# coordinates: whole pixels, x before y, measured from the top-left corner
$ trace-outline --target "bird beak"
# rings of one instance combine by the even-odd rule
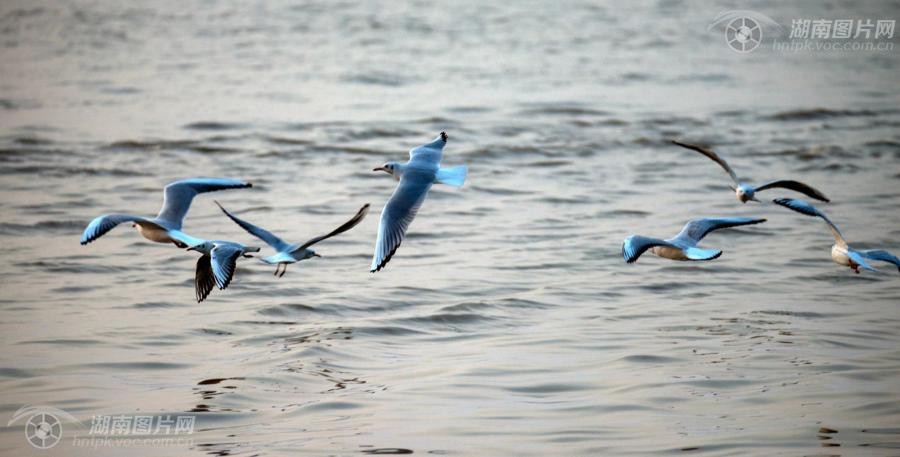
[[[388,170],[386,168],[382,167],[375,167],[377,168],[373,168],[373,172],[376,171],[383,171],[387,172]]]
[[[312,255],[314,256],[312,257],[322,257],[320,254],[316,253]]]
[[[186,248],[186,251],[194,251],[198,250],[194,247],[190,247]]]

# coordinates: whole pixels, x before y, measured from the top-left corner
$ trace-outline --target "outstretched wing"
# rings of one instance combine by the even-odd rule
[[[180,230],[185,216],[193,199],[197,194],[227,189],[252,187],[252,184],[238,180],[225,178],[195,178],[172,182],[164,188],[164,200],[163,205],[157,217],[159,221],[165,224],[166,228]]]
[[[866,262],[864,257],[861,253],[851,249],[847,249],[847,254],[850,259],[855,263],[861,267],[867,270],[875,272],[879,272],[879,270],[873,267]]]
[[[831,230],[836,243],[841,246],[847,246],[847,244],[841,233],[835,224],[823,213],[811,204],[803,200],[787,198],[779,198],[772,201],[779,205],[790,209],[796,212],[809,216],[822,218],[829,226]]]
[[[410,162],[425,163],[431,165],[438,166],[442,158],[442,152],[443,148],[447,142],[448,136],[445,132],[441,132],[438,136],[429,143],[414,148],[409,151]]]
[[[216,285],[219,289],[223,289],[227,288],[231,281],[235,272],[237,259],[241,256],[242,250],[237,246],[229,244],[218,244],[211,250],[211,266]]]
[[[122,214],[109,214],[100,216],[91,221],[84,231],[80,241],[80,245],[85,245],[100,237],[118,225],[124,222],[146,222],[145,218],[138,216]]]
[[[666,241],[654,238],[646,237],[638,235],[632,235],[624,240],[622,248],[622,254],[627,263],[634,263],[644,252],[653,247],[658,246],[667,246],[679,249],[678,247]]]
[[[894,265],[898,266],[898,270],[900,270],[900,258],[887,251],[883,250],[870,250],[866,251],[859,251],[859,254],[864,257],[869,259],[882,261],[894,264]]]
[[[408,170],[403,174],[398,186],[382,211],[374,253],[370,271],[375,272],[383,268],[393,255],[402,242],[409,225],[415,217],[433,182],[433,175],[415,170]]]
[[[772,188],[783,188],[795,191],[806,195],[811,198],[826,202],[830,202],[830,200],[820,191],[804,183],[792,180],[778,180],[763,185],[756,188],[756,191],[761,191]]]
[[[694,246],[707,235],[712,231],[720,229],[747,225],[758,224],[766,221],[766,219],[741,217],[733,217],[729,218],[711,218],[695,219],[690,221],[686,224],[678,235],[668,241],[676,242],[676,244],[683,244],[687,246]]]
[[[349,230],[359,224],[365,217],[369,209],[370,205],[367,203],[349,220],[337,228],[327,234],[312,238],[296,249],[296,251],[301,251],[319,242]]]
[[[232,214],[223,207],[218,201],[214,201],[225,214],[227,216],[238,225],[252,235],[262,240],[279,252],[287,248],[289,245],[281,239],[270,232],[260,227],[243,220]]]
[[[197,261],[195,273],[195,290],[197,301],[198,303],[204,301],[216,284],[216,282],[211,265],[211,260],[209,255],[202,255]]]
[[[701,153],[717,163],[728,173],[736,185],[741,184],[737,176],[733,170],[724,159],[717,155],[714,151],[697,145],[681,142],[677,140],[672,140],[673,143],[682,147]]]

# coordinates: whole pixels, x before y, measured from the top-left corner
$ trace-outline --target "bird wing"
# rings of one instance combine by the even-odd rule
[[[673,143],[682,147],[696,151],[706,156],[720,165],[730,176],[736,185],[740,185],[740,182],[736,174],[726,161],[719,156],[712,150],[696,145],[681,142],[677,140],[672,140]]]
[[[866,262],[864,257],[861,253],[856,251],[852,249],[847,249],[847,254],[850,259],[855,263],[861,267],[867,270],[878,272],[878,270],[870,265]]]
[[[228,243],[230,244],[216,244],[211,253],[211,266],[216,284],[219,289],[225,289],[230,283],[233,277],[236,267],[236,262],[243,252],[239,245]]]
[[[840,231],[834,223],[823,213],[811,204],[803,200],[787,198],[779,198],[772,201],[781,206],[783,206],[799,213],[809,216],[822,218],[829,226],[835,240],[838,245],[846,247],[847,244]]]
[[[898,266],[898,270],[900,270],[900,258],[887,251],[883,250],[870,250],[866,251],[859,251],[859,254],[864,257],[869,259],[882,261],[894,264],[894,265]]]
[[[195,291],[198,304],[199,303],[206,299],[209,294],[216,284],[216,281],[212,269],[210,256],[203,254],[197,261],[195,275]]]
[[[716,249],[705,249],[693,247],[685,247],[681,250],[687,258],[691,260],[712,260],[717,258],[722,255],[723,251]]]
[[[433,174],[411,169],[404,172],[399,184],[382,211],[371,269],[371,272],[378,271],[385,266],[401,243],[408,227],[416,215],[433,182]]]
[[[445,132],[441,132],[438,136],[429,143],[414,148],[409,151],[410,162],[425,163],[437,167],[441,161],[443,148],[447,142],[448,137]]]
[[[163,205],[156,219],[165,224],[166,228],[180,230],[185,216],[193,199],[197,194],[227,189],[252,187],[252,184],[238,180],[225,178],[194,178],[174,182],[167,185],[164,190],[164,200]]]
[[[678,247],[664,240],[636,235],[632,235],[624,240],[622,248],[622,254],[627,263],[633,263],[647,250],[655,246],[667,246],[675,248],[679,248]]]
[[[290,245],[270,232],[260,227],[241,219],[227,211],[219,202],[215,201],[216,204],[229,218],[246,231],[252,235],[262,240],[279,252],[284,250]]]
[[[81,245],[85,245],[97,239],[118,225],[124,222],[139,222],[152,223],[143,217],[124,214],[109,214],[102,215],[92,220],[83,232],[80,242]]]
[[[368,203],[361,207],[358,211],[352,218],[337,228],[327,234],[312,238],[293,251],[301,251],[319,242],[349,230],[359,224],[364,219],[368,212],[370,206]]]
[[[712,231],[720,229],[762,223],[767,219],[740,217],[731,217],[729,218],[707,218],[690,220],[685,225],[679,234],[667,241],[673,242],[678,245],[682,245],[690,247],[694,246],[707,235]]]
[[[783,188],[802,193],[811,198],[826,202],[830,202],[830,200],[820,191],[804,183],[792,180],[778,180],[763,185],[756,188],[756,191],[761,191],[772,188]]]

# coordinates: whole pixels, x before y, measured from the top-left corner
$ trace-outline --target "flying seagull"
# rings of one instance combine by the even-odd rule
[[[865,259],[887,262],[896,265],[900,271],[900,259],[888,251],[882,250],[871,250],[863,251],[855,249],[848,245],[838,228],[825,214],[809,203],[800,199],[780,198],[772,201],[775,203],[805,215],[822,218],[828,225],[833,235],[835,242],[831,250],[832,261],[840,265],[847,266],[858,274],[861,268],[873,271],[879,271],[867,263]]]
[[[195,293],[198,302],[202,302],[215,286],[222,290],[228,287],[232,280],[235,272],[237,259],[243,256],[248,258],[253,257],[250,253],[260,251],[260,247],[250,247],[235,242],[219,240],[199,240],[201,242],[187,248],[187,250],[201,252],[201,256],[197,261],[195,273]]]
[[[389,162],[372,170],[386,172],[399,180],[399,184],[382,211],[374,253],[370,271],[374,273],[382,269],[389,261],[399,247],[408,228],[424,200],[433,183],[440,183],[458,187],[463,185],[467,175],[467,166],[460,166],[445,168],[440,167],[443,149],[449,137],[445,132],[441,132],[433,141],[410,150],[410,159],[405,163]]]
[[[93,219],[84,231],[80,243],[85,245],[95,240],[123,222],[130,222],[145,239],[161,243],[172,243],[181,248],[192,246],[202,243],[204,240],[192,237],[181,231],[183,220],[190,207],[192,200],[197,194],[227,189],[244,188],[252,187],[252,184],[235,179],[219,178],[193,178],[169,183],[164,190],[164,202],[159,214],[154,218],[123,214],[106,214]]]
[[[767,221],[765,219],[737,217],[729,218],[711,218],[695,219],[687,222],[679,234],[674,237],[664,240],[636,235],[630,236],[623,241],[622,253],[627,263],[633,263],[648,249],[653,253],[661,257],[674,260],[713,260],[721,255],[723,251],[716,249],[703,249],[695,247],[706,235],[715,230],[746,225],[757,224]]]
[[[229,212],[220,204],[216,202],[222,211],[232,220],[251,234],[265,242],[277,251],[274,255],[258,259],[266,264],[276,264],[275,276],[282,277],[286,271],[287,265],[313,257],[322,257],[309,247],[319,242],[349,230],[359,224],[365,217],[369,209],[368,203],[361,207],[351,219],[327,234],[315,237],[302,244],[289,244],[265,229],[240,219]]]
[[[759,201],[755,196],[755,193],[761,191],[772,188],[783,188],[802,193],[812,198],[826,202],[831,202],[822,192],[808,185],[798,181],[790,180],[776,180],[757,187],[741,182],[736,174],[726,161],[719,156],[712,150],[699,146],[681,142],[676,140],[672,140],[673,143],[682,147],[693,150],[702,154],[709,158],[721,166],[729,175],[734,182],[736,187],[733,188],[738,199],[745,204],[748,200]]]

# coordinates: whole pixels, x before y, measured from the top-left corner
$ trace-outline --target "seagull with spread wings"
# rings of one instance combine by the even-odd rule
[[[781,198],[773,200],[774,203],[802,214],[823,219],[829,226],[835,241],[831,251],[832,260],[839,265],[847,266],[859,275],[861,268],[872,271],[879,271],[866,262],[867,259],[881,261],[893,264],[900,270],[900,258],[885,250],[858,250],[853,248],[847,243],[839,229],[825,214],[809,203],[800,199]]]
[[[410,159],[405,163],[389,162],[372,170],[383,171],[393,176],[400,183],[382,211],[373,258],[370,271],[374,273],[384,268],[399,247],[411,222],[415,217],[433,183],[439,183],[460,187],[464,184],[467,174],[467,166],[461,166],[445,168],[440,167],[443,149],[449,137],[445,132],[441,132],[433,141],[410,150]]]
[[[755,196],[756,192],[774,188],[783,188],[802,193],[812,198],[825,202],[830,201],[822,192],[804,183],[793,180],[777,180],[755,187],[749,184],[742,182],[728,163],[712,150],[696,145],[682,142],[676,140],[672,140],[673,143],[682,147],[701,153],[721,166],[729,175],[735,184],[734,190],[737,198],[743,203],[750,201],[759,201]]]
[[[287,265],[313,257],[322,257],[309,247],[317,243],[347,231],[359,224],[365,217],[369,209],[368,203],[361,207],[355,215],[349,220],[329,233],[315,237],[301,244],[291,244],[284,241],[270,232],[258,226],[254,225],[235,216],[228,211],[220,204],[216,202],[222,211],[233,221],[249,233],[265,242],[277,251],[274,255],[259,258],[260,261],[269,264],[276,264],[275,276],[280,277],[285,274]]]
[[[730,218],[708,218],[691,220],[685,225],[679,234],[674,237],[664,240],[637,235],[630,236],[624,240],[622,250],[623,256],[627,263],[633,263],[647,250],[660,257],[682,261],[690,260],[695,261],[703,261],[716,259],[722,254],[722,250],[697,248],[697,244],[712,231],[720,229],[762,223],[767,219],[739,217]]]
[[[205,240],[192,237],[182,232],[183,221],[195,196],[201,193],[230,189],[252,187],[252,184],[240,180],[224,178],[193,178],[173,182],[167,185],[164,190],[164,200],[163,205],[157,216],[153,218],[126,214],[104,214],[91,221],[84,231],[80,243],[85,245],[97,239],[123,222],[130,222],[145,239],[160,243],[172,243],[181,248],[185,248],[199,244]]]

